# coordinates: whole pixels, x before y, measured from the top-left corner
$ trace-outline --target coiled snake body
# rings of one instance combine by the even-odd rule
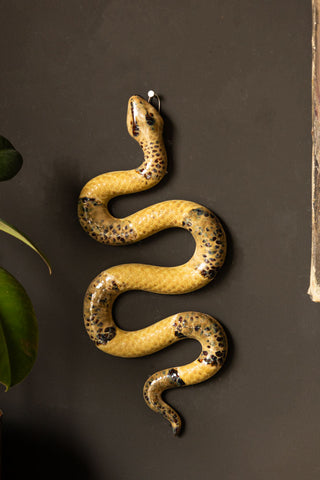
[[[226,252],[226,240],[224,231],[217,217],[208,209],[196,203],[182,200],[167,201],[150,206],[125,218],[114,218],[108,210],[108,201],[116,196],[143,191],[156,185],[166,173],[167,157],[162,137],[163,121],[157,109],[140,96],[132,96],[128,102],[127,124],[128,132],[140,145],[144,153],[144,162],[136,169],[102,174],[89,181],[81,191],[78,207],[79,220],[84,230],[96,240],[109,245],[127,245],[139,241],[164,229],[175,227],[184,228],[192,234],[196,244],[194,254],[187,263],[174,267],[165,267],[137,264],[127,264],[115,266],[100,273],[91,283],[87,290],[84,301],[84,322],[89,336],[99,349],[111,355],[122,357],[140,357],[156,352],[186,337],[196,339],[201,343],[202,351],[196,360],[186,365],[167,369],[156,373],[147,380],[144,386],[144,399],[151,409],[163,415],[170,423],[175,434],[180,432],[181,424],[180,415],[162,399],[162,392],[167,389],[199,383],[213,376],[223,365],[227,352],[227,340],[224,330],[218,321],[206,314],[190,311],[173,315],[145,328],[135,331],[124,331],[115,324],[112,314],[112,305],[120,294],[129,290],[142,290],[162,294],[182,294],[201,288],[213,279],[223,264]]]

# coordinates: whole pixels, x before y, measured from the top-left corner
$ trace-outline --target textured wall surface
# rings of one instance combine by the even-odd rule
[[[33,1],[7,0],[1,3],[0,129],[24,155],[24,167],[14,180],[0,185],[1,216],[27,233],[43,248],[54,265],[52,278],[34,253],[11,238],[1,235],[0,263],[22,281],[34,303],[40,327],[40,346],[37,362],[30,376],[20,385],[0,395],[0,404],[4,412],[4,472],[9,480],[31,472],[34,478],[72,478],[93,480],[218,478],[224,480],[313,480],[319,477],[320,409],[320,305],[311,303],[306,293],[309,274],[311,219],[310,187],[311,161],[311,5],[300,0],[130,1],[101,0]],[[168,425],[145,406],[141,390],[146,377],[157,370],[192,360],[198,354],[198,344],[187,340],[150,357],[128,360],[109,357],[96,349],[87,336],[82,323],[82,298],[89,283],[101,270],[119,263],[137,262],[173,265],[187,261],[193,250],[193,241],[185,231],[166,231],[139,244],[116,249],[95,243],[80,229],[76,214],[77,197],[85,181],[104,171],[133,168],[142,161],[141,151],[125,130],[126,101],[134,92],[145,96],[150,87],[161,95],[170,172],[158,188],[112,202],[113,213],[120,216],[159,201],[178,197],[199,202],[216,211],[228,231],[229,251],[226,265],[216,281],[200,291],[182,296],[164,296],[130,291],[117,301],[114,312],[119,326],[129,329],[141,328],[171,314],[194,309],[214,315],[227,329],[231,350],[227,364],[216,378],[197,386],[168,392],[167,398],[184,416],[187,425],[182,438],[174,438]]]

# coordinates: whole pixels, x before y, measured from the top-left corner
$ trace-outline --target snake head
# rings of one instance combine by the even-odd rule
[[[127,115],[127,128],[129,133],[135,140],[140,141],[144,139],[149,140],[153,138],[158,139],[162,136],[163,124],[163,120],[157,109],[150,103],[138,95],[134,95],[129,99]]]

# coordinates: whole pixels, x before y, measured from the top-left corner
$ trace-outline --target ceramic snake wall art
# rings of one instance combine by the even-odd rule
[[[147,405],[169,421],[175,435],[181,431],[181,420],[177,412],[162,400],[162,392],[168,389],[196,384],[204,381],[215,375],[224,363],[227,353],[227,340],[225,332],[219,322],[207,314],[191,311],[175,314],[143,329],[125,332],[114,323],[112,312],[113,303],[120,294],[129,290],[141,290],[162,294],[179,294],[191,292],[208,284],[216,275],[223,264],[226,253],[226,237],[218,218],[204,206],[186,200],[173,200],[155,204],[124,218],[114,218],[108,210],[108,201],[117,196],[143,191],[156,185],[165,175],[167,167],[167,158],[162,136],[163,120],[157,108],[136,94],[129,99],[127,117],[128,132],[139,144],[144,154],[144,161],[138,168],[126,171],[110,172],[95,177],[84,186],[79,197],[78,216],[83,229],[95,240],[110,245],[129,245],[165,229],[179,227],[189,231],[195,240],[196,247],[193,256],[185,264],[173,267],[166,267],[138,264],[125,264],[112,267],[99,274],[88,287],[84,301],[84,322],[89,336],[99,349],[111,355],[131,358],[152,354],[184,338],[191,338],[200,341],[202,350],[198,358],[189,364],[160,371],[152,375],[145,383],[143,393]]]

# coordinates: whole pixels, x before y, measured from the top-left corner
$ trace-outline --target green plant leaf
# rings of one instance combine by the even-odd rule
[[[23,160],[21,155],[6,138],[0,135],[0,181],[5,181],[10,179],[16,175],[22,167]]]
[[[0,383],[6,386],[6,390],[24,379],[30,371],[36,359],[38,344],[38,328],[36,319],[32,304],[26,292],[20,283],[8,272],[0,267]]]
[[[9,224],[3,220],[1,218],[0,221],[0,230],[1,230],[15,237],[26,244],[40,255],[40,256],[46,264],[49,270],[50,275],[52,272],[51,266],[48,260],[44,254],[32,243],[32,241],[14,227]]]

